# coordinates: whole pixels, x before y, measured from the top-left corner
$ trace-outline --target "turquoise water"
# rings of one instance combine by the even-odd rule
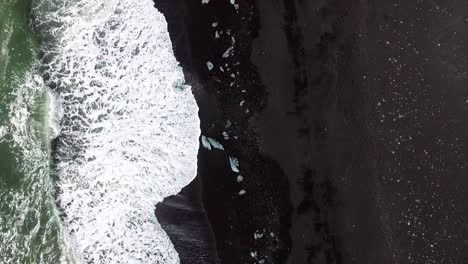
[[[38,72],[37,56],[35,39],[29,27],[30,1],[20,0],[1,0],[0,6],[0,158],[0,263],[59,263],[62,258],[63,245],[57,209],[52,198],[52,186],[50,178],[50,141],[48,119],[48,104],[47,91]]]

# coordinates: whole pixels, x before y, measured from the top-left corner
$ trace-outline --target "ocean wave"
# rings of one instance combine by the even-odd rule
[[[62,112],[55,156],[54,172],[57,176],[58,197],[57,202],[63,213],[64,226],[70,238],[77,260],[86,263],[178,263],[178,255],[168,237],[162,229],[154,214],[155,204],[166,197],[177,193],[195,177],[197,168],[198,140],[200,133],[197,105],[174,56],[165,18],[153,6],[153,2],[149,0],[137,0],[119,1],[33,1],[34,27],[41,41],[41,49],[43,53],[43,74],[46,84],[58,95],[55,102],[60,102]]]
[[[8,119],[2,128],[4,137],[0,142],[6,144],[2,147],[8,149],[8,154],[2,157],[11,168],[1,175],[2,181],[0,187],[0,238],[0,263],[54,263],[61,262],[66,264],[67,248],[61,228],[60,221],[52,196],[52,184],[49,177],[50,169],[49,157],[50,149],[48,140],[45,116],[47,116],[46,105],[44,101],[46,89],[42,81],[41,76],[37,74],[36,67],[32,66],[22,77],[14,77],[12,84],[15,88],[10,97],[14,98],[8,105]]]

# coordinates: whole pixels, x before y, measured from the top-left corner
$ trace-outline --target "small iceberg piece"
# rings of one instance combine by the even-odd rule
[[[263,237],[263,233],[262,233],[258,230],[256,230],[254,234],[254,238],[255,240],[259,239]]]
[[[230,156],[229,159],[230,165],[233,172],[239,173],[239,168],[238,170],[239,163],[238,159]]]
[[[209,61],[207,61],[207,67],[210,72],[214,67],[213,63],[212,63]]]
[[[213,28],[217,27],[218,23],[217,21],[215,22],[213,22],[212,25]]]
[[[239,105],[242,107],[245,102],[245,100],[242,100]]]
[[[222,134],[225,140],[228,140],[229,138],[229,136],[227,132],[225,131],[224,130]]]
[[[217,141],[209,137],[206,137],[202,135],[201,138],[202,143],[203,147],[204,147],[209,150],[213,150],[211,149],[213,148],[221,150],[224,150],[224,147]]]
[[[237,182],[242,182],[243,180],[243,176],[242,175],[238,175],[237,178]]]
[[[235,4],[235,0],[230,0],[230,3],[234,5]]]
[[[234,48],[235,47],[231,46],[223,53],[222,57],[225,58],[227,58],[232,55],[232,53]]]
[[[217,141],[213,139],[208,137],[207,139],[209,143],[210,143],[213,148],[221,150],[224,150],[224,147]]]
[[[205,136],[202,135],[201,139],[203,147],[204,147],[209,150],[211,150],[211,145]]]
[[[215,33],[215,39],[218,39],[220,36],[217,30]]]
[[[208,4],[210,0],[202,0],[202,4]]]
[[[241,196],[245,194],[247,192],[245,190],[241,189],[239,192],[240,197]]]

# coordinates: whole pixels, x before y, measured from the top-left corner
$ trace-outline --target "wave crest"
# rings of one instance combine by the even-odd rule
[[[180,84],[184,82],[184,76],[174,56],[165,20],[162,14],[157,11],[150,0],[120,1],[74,1],[36,1],[33,5],[35,30],[41,37],[46,84],[59,94],[63,109],[60,137],[57,144],[55,173],[58,177],[58,202],[63,211],[65,227],[69,233],[77,255],[82,261],[97,263],[177,263],[178,258],[172,244],[154,216],[155,204],[167,196],[175,194],[196,176],[199,129],[198,108],[190,89],[180,92]]]

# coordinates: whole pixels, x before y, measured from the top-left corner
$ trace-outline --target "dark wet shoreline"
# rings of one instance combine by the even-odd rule
[[[222,263],[248,263],[262,260],[266,263],[282,263],[286,261],[290,243],[288,230],[290,206],[288,201],[287,180],[278,165],[260,152],[255,131],[254,116],[264,104],[266,95],[253,66],[250,60],[250,50],[257,26],[254,7],[244,2],[238,11],[229,3],[214,2],[204,6],[192,1],[159,1],[156,6],[166,16],[176,56],[184,70],[187,81],[191,85],[200,108],[200,116],[203,135],[214,138],[223,144],[225,151],[208,150],[201,148],[199,154],[199,177],[202,183],[203,203],[215,235],[218,255]],[[245,179],[240,183],[236,181],[237,174],[231,171],[229,164],[229,155],[238,158],[240,162],[240,173]],[[222,58],[223,53],[233,44],[232,37],[235,39],[233,56],[227,58]],[[208,71],[207,60],[216,65],[212,71]],[[229,133],[229,140],[223,140],[223,132]],[[216,29],[220,35],[220,39],[215,39]],[[246,195],[239,195],[240,190],[246,190]],[[263,237],[255,239],[255,233]],[[226,71],[219,70],[220,65]],[[217,21],[217,27],[212,26]],[[228,128],[228,119],[231,124]]]
[[[191,85],[200,108],[203,135],[215,138],[223,144],[226,151],[199,149],[199,171],[200,189],[195,185],[188,186],[189,192],[202,192],[201,199],[215,239],[207,242],[207,250],[217,249],[210,259],[222,263],[301,263],[467,263],[468,231],[465,217],[468,212],[467,202],[468,144],[467,77],[468,68],[467,25],[464,19],[467,5],[458,0],[448,3],[406,3],[347,1],[238,1],[238,11],[227,1],[213,1],[202,6],[201,1],[164,0],[157,2],[157,8],[166,16],[176,56],[183,66],[187,81]],[[228,165],[228,156],[238,157],[244,180],[240,185]],[[180,251],[182,263],[197,262],[196,256],[185,250]],[[235,37],[234,56],[225,59],[220,56],[232,43],[231,37]],[[214,38],[216,29],[225,33],[218,39]],[[222,132],[228,132],[230,140],[223,140]],[[207,60],[216,66],[208,72]],[[239,189],[246,189],[246,195],[238,196]],[[227,119],[233,124],[226,128]]]

